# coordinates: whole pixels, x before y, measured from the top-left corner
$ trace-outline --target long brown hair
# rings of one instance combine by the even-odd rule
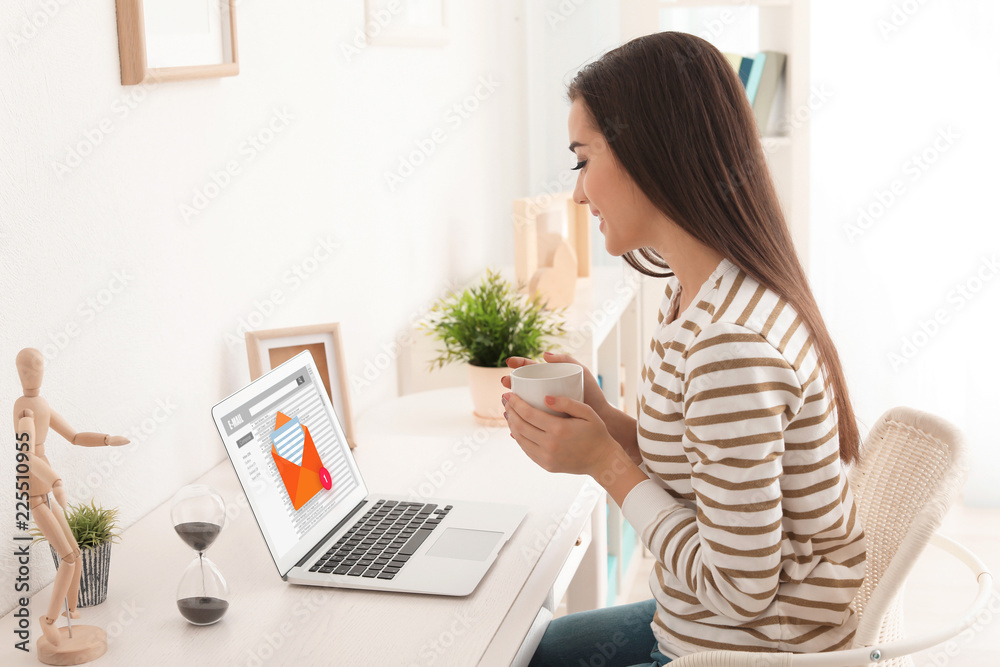
[[[750,276],[785,299],[801,317],[811,335],[837,405],[840,458],[853,463],[858,457],[859,435],[842,366],[794,248],[764,157],[753,112],[738,76],[723,55],[707,41],[683,32],[662,32],[633,39],[584,67],[569,84],[570,101],[581,99],[621,165],[651,202],[688,234],[722,254]],[[638,271],[657,278],[673,275],[664,259],[651,247],[625,254],[625,260]]]

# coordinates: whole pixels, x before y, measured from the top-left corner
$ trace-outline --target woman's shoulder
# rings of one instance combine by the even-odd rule
[[[699,311],[698,333],[694,344],[706,345],[709,340],[733,343],[763,341],[804,378],[810,375],[817,360],[810,335],[795,307],[775,291],[763,285],[743,270],[737,268],[722,275],[711,295],[710,303]]]

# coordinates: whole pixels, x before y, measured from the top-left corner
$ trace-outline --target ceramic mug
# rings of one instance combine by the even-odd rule
[[[569,416],[564,413],[552,410],[544,404],[544,396],[561,396],[582,402],[584,394],[583,369],[580,365],[569,363],[537,363],[523,366],[511,372],[511,391],[534,407],[556,416]]]

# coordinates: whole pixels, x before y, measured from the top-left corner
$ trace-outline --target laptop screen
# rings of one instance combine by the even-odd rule
[[[305,350],[213,407],[213,417],[229,456],[279,571],[283,576],[368,494],[311,354]]]

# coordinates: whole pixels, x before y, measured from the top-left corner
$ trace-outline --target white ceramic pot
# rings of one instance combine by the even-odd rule
[[[504,410],[502,403],[502,395],[508,391],[500,382],[502,378],[510,373],[510,369],[505,367],[501,368],[483,367],[468,364],[469,382],[474,408],[474,415],[477,422],[487,426],[503,426],[507,424],[503,416]]]

